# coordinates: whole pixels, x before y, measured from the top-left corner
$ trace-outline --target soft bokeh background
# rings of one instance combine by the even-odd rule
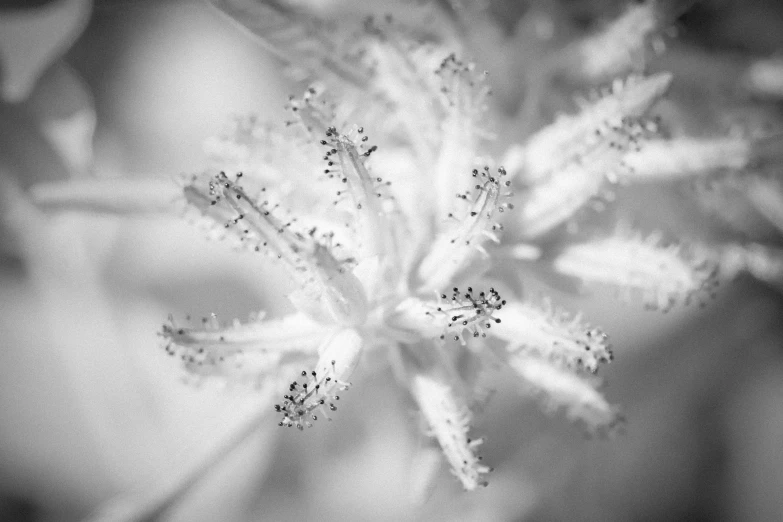
[[[521,400],[515,382],[500,376],[493,398],[477,417],[475,432],[488,436],[484,459],[496,468],[489,488],[468,496],[442,468],[430,499],[415,509],[407,490],[429,455],[412,403],[385,372],[366,368],[360,393],[351,394],[334,422],[302,435],[278,431],[273,419],[207,476],[168,515],[177,520],[282,520],[307,518],[357,520],[782,520],[783,512],[783,300],[778,291],[743,278],[702,309],[692,307],[665,315],[620,302],[606,291],[578,298],[541,287],[562,305],[584,313],[611,334],[617,359],[605,372],[608,399],[621,404],[629,421],[624,435],[612,440],[587,440],[565,420],[540,413],[536,405]],[[174,218],[117,219],[73,214],[44,217],[28,207],[7,204],[13,225],[2,228],[0,277],[0,520],[79,520],[116,495],[142,489],[201,454],[262,400],[241,390],[195,389],[179,382],[177,368],[157,348],[156,332],[169,312],[242,316],[256,309],[280,310],[282,295],[274,270],[203,239],[203,234]],[[67,26],[36,74],[25,75],[22,66],[38,59],[30,50],[20,62],[19,82],[9,86],[11,60],[3,54],[4,89],[15,94],[0,105],[0,174],[25,189],[37,181],[72,177],[165,176],[204,168],[203,141],[223,128],[229,116],[249,112],[280,120],[287,95],[297,90],[259,45],[205,3],[178,1],[97,1],[59,0],[25,5],[24,17],[53,13],[43,35]],[[706,92],[717,89],[713,68],[783,51],[783,14],[777,2],[720,0],[695,4],[676,24],[680,40],[651,67],[675,70],[674,96],[694,96],[694,85]],[[596,13],[617,14],[617,2],[507,2],[491,2],[496,23],[472,34],[475,55],[491,73],[509,142],[548,119],[547,110],[521,121],[519,79],[536,55],[513,31],[531,5],[560,19],[575,33],[597,22]],[[665,190],[627,190],[627,202],[649,222],[676,229],[678,218],[659,210],[678,207]],[[46,45],[31,29],[14,33],[28,21],[3,8],[0,12],[0,38],[4,50]],[[352,14],[346,2],[326,2],[322,6]],[[715,61],[687,59],[695,49]],[[762,109],[780,115],[781,106],[772,102]],[[694,97],[694,112],[704,109]]]

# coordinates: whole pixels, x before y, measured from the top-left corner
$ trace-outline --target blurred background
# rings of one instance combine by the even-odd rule
[[[176,217],[105,217],[72,213],[49,216],[7,202],[37,182],[90,177],[168,177],[205,168],[204,141],[222,130],[231,116],[254,113],[263,119],[282,121],[288,94],[300,91],[259,44],[207,3],[175,0],[64,0],[18,1],[0,7],[0,60],[4,101],[0,105],[0,167],[6,220],[0,238],[0,521],[80,521],[111,499],[139,490],[187,463],[251,411],[258,398],[243,391],[183,386],[174,364],[162,355],[156,334],[168,314],[246,316],[249,311],[279,307],[282,294],[275,271],[204,239],[202,233]],[[302,519],[381,520],[783,520],[783,300],[779,289],[742,277],[704,307],[678,308],[665,315],[622,302],[606,291],[578,297],[546,289],[557,303],[583,313],[611,335],[617,361],[604,370],[608,400],[621,404],[628,421],[624,434],[610,440],[587,439],[564,419],[542,414],[534,403],[521,400],[515,383],[499,379],[494,397],[476,419],[475,432],[487,435],[484,459],[496,469],[488,489],[465,495],[444,467],[428,500],[422,507],[407,498],[413,457],[424,443],[412,403],[385,372],[377,373],[341,411],[339,420],[299,437],[279,432],[273,419],[200,481],[166,516],[173,520],[279,520]],[[682,128],[727,131],[731,110],[773,129],[780,125],[783,97],[764,100],[736,93],[733,83],[752,60],[783,52],[783,8],[778,1],[712,0],[680,6],[667,39],[667,52],[651,58],[649,68],[675,72],[672,100],[692,109],[677,122]],[[625,3],[612,1],[556,2],[497,0],[482,3],[485,23],[471,28],[468,47],[490,75],[504,144],[518,141],[550,119],[575,89],[566,85],[533,113],[525,112],[525,77],[536,68],[536,54],[523,30],[545,15],[555,31],[540,46],[556,46],[617,16]],[[678,201],[667,188],[623,188],[617,198],[651,225],[675,231],[688,214],[676,212]],[[369,10],[405,11],[405,5],[322,0],[310,2],[321,12],[360,19]],[[779,231],[751,219],[741,233],[780,245]]]

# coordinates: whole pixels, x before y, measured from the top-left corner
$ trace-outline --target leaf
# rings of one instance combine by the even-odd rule
[[[63,63],[57,63],[44,73],[27,101],[27,108],[39,127],[42,135],[59,155],[68,168],[72,176],[79,177],[87,175],[92,165],[93,155],[93,138],[97,120],[92,96],[83,80],[69,67]]]
[[[0,65],[2,72],[0,79],[0,96],[7,102],[18,102],[25,99],[31,92],[43,71],[69,48],[85,27],[92,8],[92,0],[59,0],[34,10],[29,9],[4,11],[0,21]]]

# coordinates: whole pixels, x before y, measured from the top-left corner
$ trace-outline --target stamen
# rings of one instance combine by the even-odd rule
[[[363,323],[367,312],[367,299],[361,282],[339,261],[334,257],[329,246],[316,241],[314,230],[305,234],[294,229],[295,219],[285,221],[276,216],[276,206],[270,206],[269,201],[257,202],[248,195],[238,182],[230,180],[226,174],[222,172],[208,181],[208,191],[199,191],[194,181],[189,187],[189,193],[195,202],[203,204],[206,198],[214,202],[202,210],[205,214],[214,218],[232,216],[225,221],[224,228],[235,235],[242,241],[254,245],[255,250],[268,250],[284,263],[295,280],[301,284],[308,299],[317,301],[326,308],[338,324],[351,326]]]
[[[446,115],[442,124],[441,142],[434,171],[438,210],[443,215],[457,211],[458,207],[451,195],[457,192],[462,193],[470,189],[472,179],[454,175],[472,168],[482,144],[489,134],[482,130],[490,90],[486,82],[487,72],[477,72],[473,63],[462,62],[453,54],[449,54],[441,63],[435,73],[440,81],[440,90],[438,99]]]
[[[223,324],[213,315],[201,319],[200,324],[194,326],[189,319],[184,322],[176,322],[170,315],[168,323],[164,324],[159,335],[162,339],[162,345],[167,354],[181,360],[188,373],[197,377],[221,377],[233,383],[239,382],[257,385],[273,373],[280,358],[290,354],[312,354],[330,329],[300,314],[291,315],[281,319],[263,320],[263,314],[253,315],[245,322],[235,320],[229,324]]]
[[[441,339],[447,339],[447,334],[455,340],[465,344],[467,338],[487,336],[486,330],[502,321],[493,314],[503,308],[506,302],[494,288],[490,288],[488,292],[475,293],[471,286],[465,291],[460,291],[459,287],[454,287],[450,296],[442,293],[437,306],[431,305],[425,314],[433,319],[442,328]]]
[[[341,198],[346,194],[351,201],[350,212],[355,216],[361,248],[366,255],[386,257],[391,247],[389,243],[392,229],[384,205],[384,196],[390,183],[370,174],[366,161],[378,148],[376,145],[366,146],[367,138],[363,127],[354,126],[346,132],[340,131],[333,123],[336,117],[332,108],[314,97],[306,97],[301,100],[291,101],[292,106],[297,108],[296,115],[318,143],[326,148],[324,158],[326,163],[324,171],[328,178],[339,180],[341,187],[337,194]]]
[[[447,285],[457,274],[468,266],[479,255],[488,256],[482,245],[488,240],[499,242],[498,234],[504,228],[497,220],[497,215],[515,207],[510,203],[502,203],[501,198],[510,197],[511,193],[506,191],[511,182],[503,179],[506,175],[506,170],[500,166],[494,174],[489,171],[489,166],[482,169],[473,169],[472,176],[478,183],[474,185],[474,192],[470,194],[461,194],[456,197],[467,201],[472,199],[465,218],[440,234],[436,239],[429,253],[422,261],[418,269],[418,274],[422,282],[421,291],[434,291]]]
[[[540,130],[528,140],[525,153],[524,181],[528,183],[538,182],[562,170],[566,165],[573,163],[590,154],[598,147],[606,148],[609,144],[632,142],[650,124],[641,118],[666,92],[673,78],[670,73],[659,73],[648,77],[629,77],[625,82],[619,81],[612,84],[610,91],[597,101],[586,103],[578,114],[560,116],[556,121]]]
[[[362,353],[362,339],[355,330],[343,330],[326,341],[315,369],[309,372],[304,369],[300,374],[306,381],[300,384],[294,380],[289,386],[290,394],[284,395],[284,402],[275,406],[275,410],[284,416],[278,426],[295,427],[301,431],[306,427],[312,427],[312,422],[318,419],[318,412],[327,420],[331,420],[327,411],[337,411],[335,403],[340,400],[339,391],[347,390],[351,385],[348,381],[358,364]]]

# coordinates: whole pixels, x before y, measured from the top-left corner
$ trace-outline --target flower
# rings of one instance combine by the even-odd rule
[[[224,325],[211,316],[196,324],[168,321],[161,333],[166,352],[181,359],[187,372],[197,380],[216,378],[251,384],[277,382],[283,399],[275,406],[280,426],[306,429],[322,418],[330,419],[340,400],[350,400],[351,379],[362,365],[386,361],[400,368],[399,382],[408,388],[453,471],[467,491],[486,484],[487,468],[475,453],[478,439],[470,439],[471,405],[478,395],[478,384],[465,373],[465,358],[488,369],[499,361],[521,377],[548,410],[555,402],[594,432],[608,431],[621,420],[616,408],[608,405],[596,389],[597,381],[586,376],[611,359],[605,334],[547,305],[542,307],[494,287],[487,274],[492,268],[493,246],[502,242],[506,216],[514,212],[511,175],[484,155],[487,89],[482,75],[452,54],[433,47],[426,56],[442,56],[434,71],[404,60],[407,52],[392,46],[374,48],[383,63],[403,63],[406,81],[378,77],[378,87],[388,93],[404,92],[407,99],[428,97],[428,113],[420,116],[433,124],[420,128],[409,124],[414,115],[398,110],[348,105],[347,115],[316,86],[287,104],[295,119],[277,130],[249,119],[230,134],[211,142],[213,157],[227,150],[227,164],[239,156],[244,172],[208,171],[183,178],[181,187],[187,215],[238,246],[279,263],[297,286],[289,297],[297,312],[269,320],[263,314]],[[290,156],[262,149],[269,142],[285,143]],[[350,123],[373,110],[382,114]],[[371,130],[384,139],[370,142]],[[421,155],[413,144],[428,144]],[[377,34],[395,35],[388,27]],[[283,210],[286,201],[297,211]]]
[[[247,320],[219,321],[214,314],[195,324],[170,318],[160,333],[166,353],[180,359],[191,382],[217,381],[278,389],[277,424],[302,431],[333,415],[341,401],[350,401],[353,380],[361,388],[365,367],[390,366],[421,411],[428,433],[438,442],[454,474],[467,491],[486,484],[489,471],[475,451],[483,439],[472,437],[472,410],[485,394],[474,370],[509,372],[545,410],[560,410],[592,433],[613,433],[623,417],[600,392],[599,368],[613,359],[606,333],[545,300],[529,300],[513,284],[525,278],[560,284],[564,280],[614,287],[623,298],[641,295],[647,307],[665,310],[712,292],[717,281],[746,272],[771,283],[779,283],[781,252],[766,244],[712,236],[694,244],[664,240],[664,233],[604,229],[594,213],[611,205],[624,184],[676,181],[719,172],[725,176],[695,195],[693,207],[711,205],[734,226],[749,207],[780,229],[780,186],[774,181],[743,176],[745,170],[767,167],[779,161],[779,137],[692,136],[658,116],[655,108],[677,78],[669,72],[644,74],[648,44],[662,51],[661,31],[673,16],[655,1],[629,8],[604,29],[540,57],[542,64],[529,74],[524,114],[534,114],[550,82],[556,99],[557,77],[589,84],[612,81],[529,136],[495,136],[487,75],[460,55],[468,54],[458,40],[368,18],[360,28],[321,19],[299,3],[214,0],[215,4],[259,36],[267,48],[287,63],[296,79],[316,82],[287,104],[293,119],[282,125],[262,123],[255,117],[237,118],[228,133],[208,141],[209,168],[181,178],[178,189],[149,182],[137,187],[116,180],[33,188],[33,194],[40,206],[121,213],[166,211],[180,205],[187,219],[243,249],[279,264],[295,286],[287,297],[296,312],[253,313]],[[454,17],[462,23],[477,13],[454,3]],[[539,39],[553,32],[543,18]],[[732,203],[713,202],[716,194]]]

